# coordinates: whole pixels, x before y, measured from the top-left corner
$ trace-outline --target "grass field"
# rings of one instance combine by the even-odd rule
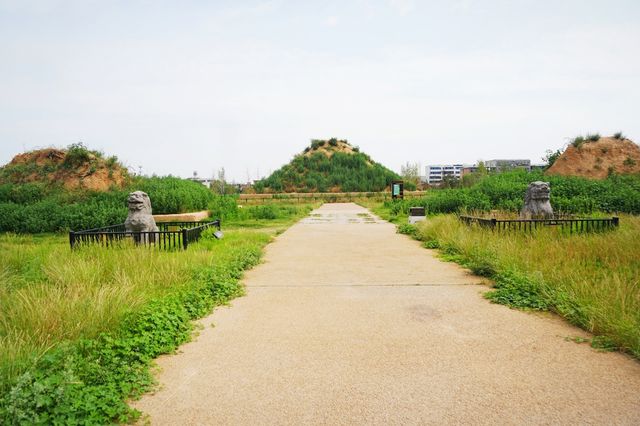
[[[129,421],[138,415],[126,406],[123,400],[149,389],[153,382],[149,369],[152,359],[161,353],[172,351],[191,336],[193,319],[206,315],[216,305],[223,303],[243,293],[239,280],[243,271],[257,263],[265,244],[310,210],[311,206],[297,206],[293,208],[278,208],[243,218],[238,217],[223,224],[224,239],[203,238],[186,251],[165,252],[137,247],[120,247],[109,249],[89,246],[70,251],[67,235],[28,235],[0,234],[0,413],[0,423],[101,423]]]
[[[574,324],[595,334],[591,345],[601,349],[619,349],[640,359],[640,217],[622,214],[619,228],[609,232],[584,234],[562,235],[554,229],[543,229],[531,235],[516,232],[504,233],[463,225],[454,214],[433,216],[413,227],[406,225],[406,216],[395,216],[379,203],[373,210],[381,216],[400,225],[398,230],[424,242],[425,247],[439,249],[443,259],[460,263],[479,275],[489,277],[495,282],[496,290],[486,295],[490,300],[517,308],[554,311]]]

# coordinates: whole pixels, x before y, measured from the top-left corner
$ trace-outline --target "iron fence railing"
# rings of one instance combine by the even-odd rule
[[[599,232],[615,228],[619,226],[619,218],[614,216],[609,218],[570,218],[534,219],[502,219],[474,217],[460,214],[459,219],[467,225],[474,225],[499,231],[515,231],[532,232],[537,229],[547,227],[557,227],[563,232],[571,233],[594,232]]]
[[[163,250],[182,249],[186,250],[191,243],[198,241],[202,232],[208,228],[215,227],[220,231],[221,227],[220,219],[209,222],[157,222],[158,231],[140,232],[126,231],[124,224],[120,224],[86,230],[69,232],[69,241],[72,249],[82,244],[98,244],[104,247],[112,247],[127,241],[131,241],[136,244]]]

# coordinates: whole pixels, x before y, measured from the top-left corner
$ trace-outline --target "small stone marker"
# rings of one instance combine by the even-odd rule
[[[425,209],[424,207],[412,207],[410,208],[409,219],[408,217],[409,224],[414,224],[420,221],[425,220],[426,216]]]

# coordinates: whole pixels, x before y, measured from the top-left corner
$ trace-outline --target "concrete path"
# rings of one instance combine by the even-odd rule
[[[619,353],[598,353],[587,345],[566,341],[565,337],[587,335],[552,315],[530,314],[487,302],[480,294],[487,288],[476,285],[481,281],[455,265],[441,262],[416,242],[395,233],[395,226],[372,217],[367,210],[352,204],[326,204],[269,244],[264,264],[246,274],[247,295],[201,321],[205,327],[196,340],[183,346],[180,354],[159,359],[161,390],[133,404],[151,417],[151,423],[171,425],[194,424],[247,425],[290,424],[640,424],[640,364]]]

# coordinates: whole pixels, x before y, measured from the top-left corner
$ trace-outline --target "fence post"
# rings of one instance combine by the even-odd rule
[[[491,221],[491,228],[494,229],[496,228],[497,220],[496,218],[492,218]]]
[[[188,246],[187,235],[187,229],[184,228],[181,230],[182,234],[183,249],[186,250]]]
[[[613,216],[612,219],[613,225],[614,227],[618,227],[619,225],[619,217]]]
[[[75,245],[75,232],[70,230],[69,235],[70,248],[73,249]]]

